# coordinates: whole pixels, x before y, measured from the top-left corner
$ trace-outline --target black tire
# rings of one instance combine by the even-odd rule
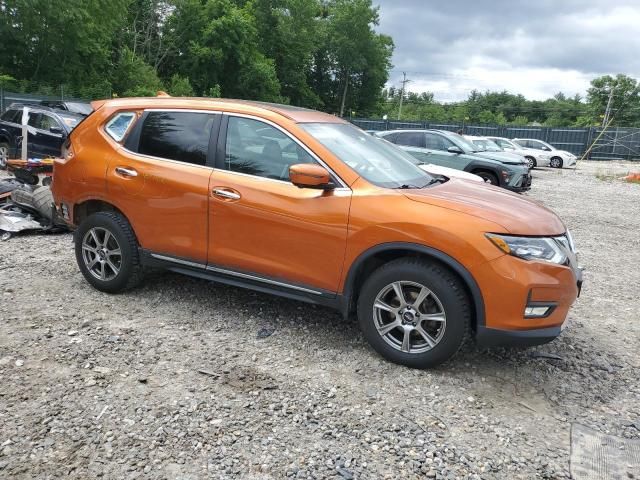
[[[472,172],[479,176],[484,180],[492,185],[499,186],[500,184],[497,176],[494,174],[490,172],[481,170],[481,171]]]
[[[535,158],[533,157],[528,156],[524,158],[527,160],[529,167],[530,170],[532,170],[537,167],[537,163]]]
[[[9,159],[10,146],[8,143],[4,142],[0,142],[0,169],[6,169],[7,167],[7,163],[5,162]]]
[[[552,157],[550,161],[550,166],[553,168],[562,168],[563,164],[563,162],[562,158],[555,156],[557,157]]]
[[[76,259],[81,272],[89,283],[98,290],[109,293],[119,293],[133,288],[139,284],[143,277],[143,268],[140,262],[137,239],[133,230],[128,221],[121,214],[113,212],[99,212],[90,215],[83,221],[75,232],[74,237]],[[95,228],[109,232],[115,239],[121,251],[119,270],[114,278],[103,280],[99,279],[90,272],[83,256],[83,240],[88,232]]]
[[[417,259],[399,259],[388,263],[375,270],[361,287],[357,309],[361,329],[368,342],[377,352],[390,361],[413,368],[428,368],[436,366],[452,358],[461,348],[469,336],[471,316],[471,303],[461,280],[447,268],[438,263]],[[389,344],[382,334],[377,331],[374,304],[379,293],[392,284],[397,281],[418,283],[431,291],[437,297],[446,316],[443,333],[438,342],[427,351],[407,353]]]

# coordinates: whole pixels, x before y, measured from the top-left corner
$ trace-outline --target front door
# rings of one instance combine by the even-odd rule
[[[326,292],[338,292],[344,258],[351,193],[350,189],[343,186],[331,191],[298,188],[289,181],[288,170],[290,165],[301,163],[318,163],[317,159],[296,140],[279,127],[258,119],[235,116],[227,116],[221,128],[216,168],[211,178],[209,267],[241,272],[265,279],[299,287],[306,286]]]
[[[207,164],[212,134],[219,122],[221,115],[206,112],[149,110],[145,112],[129,136],[135,140],[127,139],[126,148],[121,148],[110,158],[107,173],[107,186],[109,197],[117,201],[117,205],[129,220],[142,247],[158,257],[172,260],[179,259],[204,265],[207,261],[209,182],[213,167]]]

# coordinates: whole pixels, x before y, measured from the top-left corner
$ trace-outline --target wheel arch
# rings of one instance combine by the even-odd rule
[[[116,206],[111,203],[98,198],[91,198],[93,199],[88,199],[74,205],[73,210],[73,219],[72,217],[73,224],[77,226],[91,214],[101,212],[113,212],[118,213],[128,220],[127,216]]]
[[[461,279],[471,299],[473,308],[473,316],[472,327],[485,325],[485,311],[484,302],[481,291],[472,274],[458,261],[444,252],[433,248],[418,244],[403,242],[390,242],[373,247],[364,252],[352,263],[346,276],[343,291],[343,296],[345,300],[343,307],[343,314],[347,317],[355,308],[359,292],[359,287],[371,272],[380,266],[390,261],[406,257],[416,257],[423,258],[440,263],[449,269]]]

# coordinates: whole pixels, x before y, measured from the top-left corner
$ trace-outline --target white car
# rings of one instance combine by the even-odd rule
[[[529,164],[529,168],[532,169],[536,167],[550,166],[551,155],[541,150],[526,148],[506,138],[490,136],[486,138],[492,141],[499,146],[502,150],[519,154],[525,157]]]
[[[464,135],[464,138],[477,148],[476,153],[482,156],[487,153],[491,155],[489,158],[502,158],[513,161],[518,161],[529,166],[531,169],[530,161],[518,152],[511,150],[506,150],[497,145],[495,142],[487,137]]]
[[[523,147],[546,152],[550,157],[550,167],[557,168],[570,167],[575,165],[577,160],[576,156],[568,151],[560,150],[545,142],[537,139],[513,139],[513,142]]]
[[[483,178],[477,175],[467,172],[451,168],[441,166],[433,164],[419,164],[418,166],[422,169],[431,174],[437,175],[441,175],[446,177],[466,180],[478,182],[486,182]]]

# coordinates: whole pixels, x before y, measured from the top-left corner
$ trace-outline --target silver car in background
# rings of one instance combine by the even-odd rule
[[[544,151],[540,150],[527,148],[522,146],[507,138],[501,137],[487,136],[486,138],[492,141],[504,151],[516,153],[523,155],[528,162],[530,170],[531,168],[550,166],[551,156]]]

